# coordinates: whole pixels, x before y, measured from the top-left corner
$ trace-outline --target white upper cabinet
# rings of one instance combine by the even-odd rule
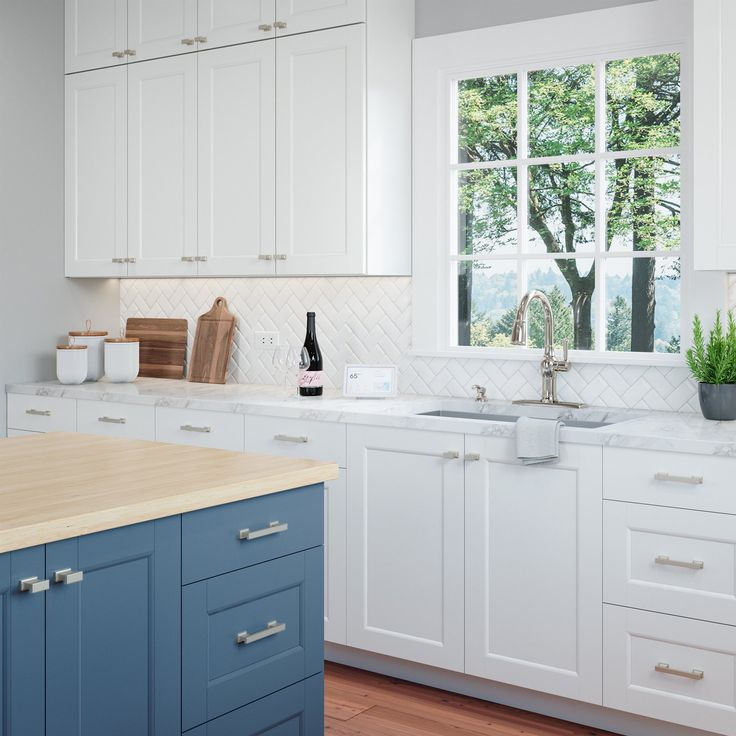
[[[275,6],[276,0],[198,0],[198,34],[202,47],[222,46],[266,39],[274,37],[276,32],[274,24],[276,11]]]
[[[137,61],[178,54],[197,49],[197,0],[128,0],[128,45],[131,60]]]
[[[366,21],[366,0],[276,0],[276,27],[278,35],[293,34],[362,22]]]
[[[736,230],[733,226],[731,214],[736,196],[736,181],[731,173],[736,165],[736,87],[732,81],[736,76],[736,46],[733,42],[736,31],[736,4],[731,0],[698,0],[693,3],[694,15],[694,236],[695,268],[699,270],[736,270]]]
[[[198,135],[198,205],[199,219],[198,260],[199,275],[273,275],[275,271],[275,84],[275,41],[210,50],[198,55],[198,112],[199,116]]]
[[[123,66],[66,76],[65,128],[66,224],[65,273],[69,276],[95,276],[118,277],[127,275],[126,257],[127,208],[126,204],[127,128],[127,69]]]
[[[197,183],[196,178],[197,160],[197,55],[186,55],[128,66],[128,236],[129,276],[148,276],[197,275]]]
[[[65,0],[65,71],[68,73],[125,63],[127,59],[127,0]]]
[[[285,274],[336,274],[359,273],[364,269],[365,201],[364,139],[365,135],[364,79],[365,75],[365,28],[359,25],[280,39],[277,43],[277,158],[276,173],[278,210],[277,221],[277,246],[278,272]]]

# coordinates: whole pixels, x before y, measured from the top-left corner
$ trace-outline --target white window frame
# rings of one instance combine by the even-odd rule
[[[691,38],[692,0],[659,0],[647,3],[421,39],[414,43],[414,73],[413,354],[511,359],[539,359],[539,349],[457,346],[457,264],[461,260],[498,260],[457,255],[456,212],[451,191],[451,169],[496,168],[508,162],[495,162],[479,166],[452,163],[456,158],[457,132],[453,126],[456,80],[523,72],[518,85],[520,106],[526,105],[526,71],[668,52],[681,54],[681,143],[677,149],[655,149],[622,154],[639,156],[677,153],[681,158],[681,252],[656,251],[632,257],[677,256],[681,258],[681,354],[586,351],[571,351],[572,361],[594,363],[615,363],[672,366],[684,365],[684,351],[689,343],[692,313],[709,314],[726,303],[725,276],[693,271],[692,229]],[[602,159],[623,157],[620,152],[605,152],[605,100],[599,92],[603,79],[597,73],[597,104],[596,155],[602,158],[597,165],[596,188],[602,187]],[[524,240],[527,236],[525,183],[519,180],[518,215]],[[604,195],[597,192],[596,242],[605,236]],[[595,329],[599,342],[604,332],[606,315],[599,307]],[[598,268],[596,290],[602,304],[604,286]],[[519,152],[525,154],[526,131],[519,129]],[[605,254],[605,258],[632,258],[631,251]],[[577,257],[604,260],[600,247],[594,252]],[[541,252],[530,256],[535,260],[553,260],[554,255]],[[590,153],[565,159],[591,161]],[[544,160],[519,158],[517,163],[540,162]],[[522,263],[519,252],[507,256]]]

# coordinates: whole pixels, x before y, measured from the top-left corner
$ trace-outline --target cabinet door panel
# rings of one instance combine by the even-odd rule
[[[199,275],[270,275],[274,274],[275,223],[275,41],[269,41],[203,52],[198,55],[199,95],[198,160],[199,214],[199,255],[208,259],[199,263]],[[270,260],[261,259],[262,254],[269,256]]]
[[[135,52],[135,61],[173,55],[196,50],[197,46],[194,39],[197,34],[197,0],[128,0],[128,47]]]
[[[20,592],[19,580],[30,577],[44,578],[44,546],[38,546],[0,555],[0,736],[45,736],[44,696],[45,692],[44,681],[45,656],[44,643],[45,593]]]
[[[74,584],[52,583],[47,596],[47,710],[54,716],[48,719],[46,736],[111,736],[180,734],[180,518],[171,517],[154,522],[144,523],[47,545],[46,571],[53,582],[55,571],[69,568],[83,571],[83,581]]]
[[[277,265],[280,274],[348,274],[364,272],[365,206],[365,169],[364,154],[365,120],[364,82],[365,78],[365,31],[363,26],[352,26],[281,39],[277,45],[277,202]]]
[[[128,254],[137,260],[129,265],[129,276],[196,276],[196,263],[192,259],[196,254],[197,187],[196,180],[197,132],[197,62],[195,54],[129,65],[129,148],[128,152],[129,202]]]
[[[275,0],[198,0],[198,34],[207,38],[207,47],[221,46],[267,39],[275,35],[274,21],[275,17]]]
[[[277,0],[277,21],[287,24],[284,28],[278,28],[278,34],[283,35],[306,32],[366,21],[366,0]]]
[[[65,115],[66,195],[65,272],[67,276],[121,277],[127,274],[126,264],[113,261],[127,256],[127,68],[119,67],[66,76]]]
[[[126,63],[128,57],[115,55],[125,51],[127,47],[127,0],[65,0],[65,72],[69,73]]]
[[[348,557],[348,609],[347,642],[349,646],[459,671],[463,670],[463,555],[464,519],[462,435],[369,427],[348,427],[348,507],[347,536],[351,545]],[[443,458],[442,453],[457,453],[457,458]]]
[[[325,532],[324,557],[324,628],[326,641],[345,645],[347,641],[346,624],[346,589],[347,577],[346,562],[347,548],[346,525],[347,506],[346,490],[346,471],[341,468],[339,480],[325,482],[324,528]]]
[[[516,459],[512,440],[466,437],[467,452],[480,454],[480,460],[466,463],[466,673],[588,702],[601,703],[601,448],[563,445],[559,464],[523,467]]]

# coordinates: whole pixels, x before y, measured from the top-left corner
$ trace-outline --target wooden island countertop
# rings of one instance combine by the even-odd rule
[[[0,553],[192,511],[336,479],[339,471],[335,463],[132,440],[68,433],[52,433],[0,440]]]

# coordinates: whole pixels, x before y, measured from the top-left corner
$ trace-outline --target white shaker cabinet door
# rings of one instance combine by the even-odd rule
[[[601,672],[602,622],[601,589],[601,448],[561,444],[559,463],[525,467],[516,460],[513,440],[467,436],[466,441],[466,607],[466,673],[555,695],[600,704],[602,696]]]
[[[324,637],[326,641],[346,645],[346,541],[346,470],[340,468],[338,480],[325,482],[324,531]]]
[[[351,26],[279,39],[277,43],[277,255],[277,271],[281,274],[355,274],[364,272],[365,208],[365,172],[364,149],[365,125],[365,31],[363,26]]]
[[[65,209],[65,272],[66,276],[119,277],[127,275],[125,260],[127,253],[126,153],[127,149],[127,68],[113,67],[65,77]]]
[[[184,55],[129,66],[128,105],[129,127],[128,174],[128,256],[136,260],[129,263],[129,276],[194,276],[197,272],[197,183],[196,179],[197,135],[197,55]]]
[[[127,0],[65,0],[65,72],[69,73],[122,64],[127,61],[126,51],[127,47]]]
[[[275,40],[207,51],[198,54],[198,116],[198,139],[199,275],[274,275],[275,224]]]
[[[301,33],[366,21],[366,0],[276,0],[277,4],[276,13],[277,31],[278,35]]]
[[[137,61],[179,54],[197,50],[197,0],[128,0],[128,47],[133,54],[129,60]]]
[[[200,48],[205,48],[243,43],[271,38],[275,36],[275,0],[198,0],[198,34],[201,39]]]
[[[348,504],[347,527],[348,550],[347,645],[362,649],[456,671],[463,671],[464,617],[463,552],[464,524],[463,435],[377,427],[348,426]]]

